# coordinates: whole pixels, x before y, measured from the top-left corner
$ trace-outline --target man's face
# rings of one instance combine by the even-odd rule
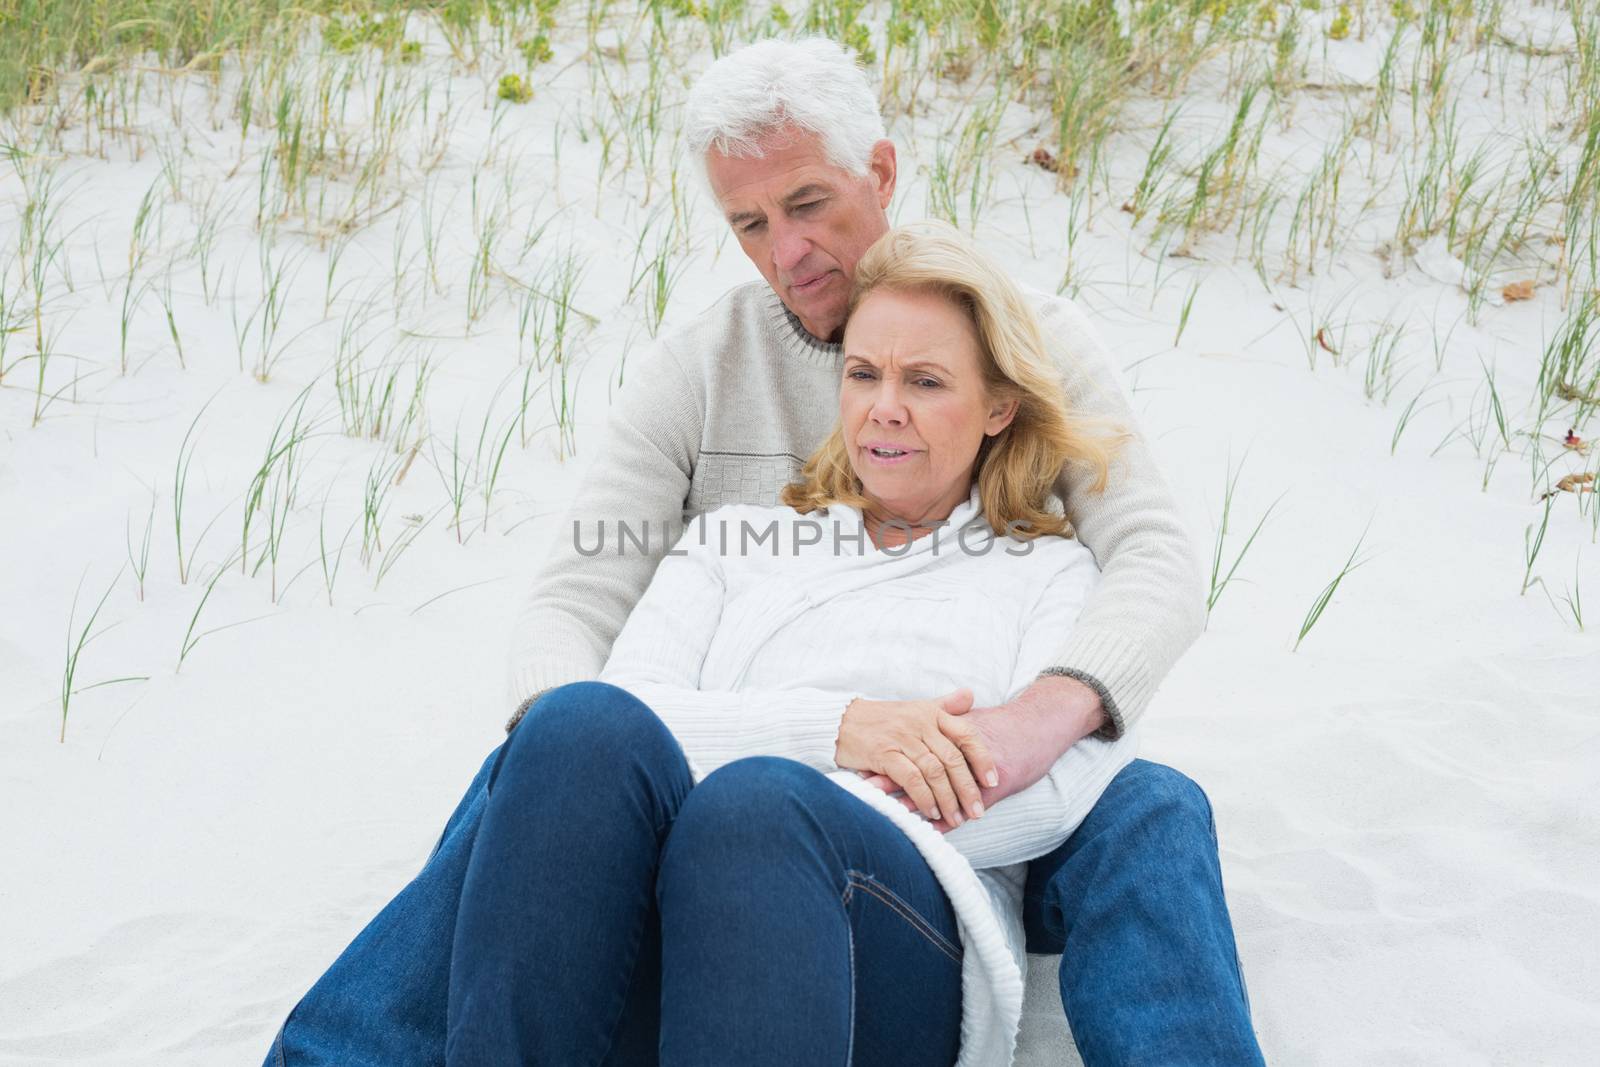
[[[855,266],[863,254],[889,227],[885,212],[895,185],[895,154],[891,141],[881,139],[874,147],[867,174],[859,177],[829,162],[819,138],[808,133],[780,129],[758,142],[764,154],[758,158],[731,158],[712,151],[707,156],[708,177],[715,196],[744,251],[785,304],[809,333],[822,340],[837,340],[843,329]]]

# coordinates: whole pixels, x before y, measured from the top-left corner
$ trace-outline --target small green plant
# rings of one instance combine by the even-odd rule
[[[313,385],[307,385],[275,425],[261,464],[253,475],[244,499],[240,546],[241,573],[255,573],[264,562],[271,560],[272,600],[276,601],[276,567],[288,514],[297,492],[301,470],[298,464],[300,449],[311,433],[311,426],[304,421],[305,407]],[[259,516],[266,520],[267,541],[252,570],[249,566],[252,525]]]
[[[1334,40],[1343,40],[1348,37],[1350,30],[1351,12],[1347,4],[1339,4],[1337,12],[1327,32],[1329,37]]]
[[[1214,544],[1206,606],[1208,620],[1209,615],[1225,589],[1235,578],[1236,572],[1267,520],[1282,498],[1282,494],[1266,509],[1223,574],[1223,562],[1236,485],[1244,464],[1242,459],[1239,467],[1229,471],[1226,478],[1222,514]]]
[[[144,528],[139,547],[136,552],[132,536],[131,515],[125,523],[125,539],[129,563],[133,570],[137,583],[137,594],[140,601],[144,601],[145,581],[148,567],[156,503],[156,493],[152,491],[149,513]]]
[[[430,449],[430,457],[447,494],[451,509],[452,523],[455,527],[458,544],[463,543],[462,513],[466,497],[475,484],[472,480],[472,467],[460,444],[459,419],[448,448],[448,466],[440,458],[436,448]]]
[[[106,589],[82,628],[74,638],[76,615],[83,582],[82,577],[75,592],[67,626],[67,640],[66,657],[60,694],[61,724],[59,742],[64,743],[67,718],[72,697],[81,690],[73,687],[79,667],[82,652],[98,634],[93,631],[94,624],[109,597],[119,582],[123,572],[120,570]],[[126,681],[134,679],[125,678],[112,681]],[[97,685],[113,684],[111,682],[102,682]]]
[[[400,461],[379,456],[367,470],[367,477],[361,497],[361,566],[369,566],[378,553],[383,551],[383,519],[388,510],[390,480],[400,465]]]
[[[187,369],[181,337],[176,321],[176,303],[173,298],[172,283],[172,272],[170,268],[164,276],[163,285],[158,292],[169,334],[173,341],[180,368]]]
[[[345,548],[357,520],[352,520],[340,540],[336,550],[330,552],[327,534],[327,523],[326,514],[329,496],[325,495],[319,516],[318,542],[320,563],[329,607],[333,606],[333,592]]]
[[[174,472],[173,489],[173,510],[177,566],[180,584],[187,584],[189,559],[186,555],[183,529],[185,502],[189,471],[197,444],[192,440],[200,419],[211,402],[209,399],[194,416],[182,440]]]
[[[1334,577],[1317,596],[1303,621],[1292,651],[1297,651],[1304,639],[1320,619],[1345,578],[1356,569],[1369,560],[1357,558],[1363,544],[1367,531],[1365,528],[1345,563]]]
[[[519,51],[530,68],[549,61],[555,57],[547,33],[541,32],[532,38],[522,41],[518,46]]]
[[[216,571],[206,583],[205,588],[192,614],[184,636],[180,644],[180,650],[175,671],[181,671],[182,664],[203,637],[241,623],[231,623],[196,633],[195,629],[203,610],[218,582],[231,566],[233,557],[231,556],[217,567]]]
[[[1196,279],[1187,292],[1180,310],[1180,314],[1172,346],[1177,347],[1180,343],[1190,317],[1195,299],[1204,280],[1203,276]]]
[[[1405,322],[1397,324],[1385,319],[1375,330],[1369,343],[1363,378],[1363,393],[1370,400],[1381,399],[1382,403],[1387,404],[1399,379],[1395,377],[1397,349],[1405,333]]]
[[[516,104],[527,103],[533,99],[533,91],[521,75],[514,73],[510,73],[501,77],[498,84],[497,95],[498,99]]]
[[[1580,632],[1584,630],[1583,610],[1581,599],[1581,567],[1578,560],[1575,560],[1575,572],[1573,585],[1568,589],[1563,591],[1562,599],[1566,606],[1569,614]]]
[[[1530,523],[1524,530],[1524,548],[1525,570],[1520,595],[1525,595],[1527,588],[1537,580],[1531,574],[1543,544],[1556,494],[1548,493],[1544,496],[1542,515],[1537,525]]]
[[[403,29],[403,21],[399,18],[382,18],[369,13],[352,14],[336,13],[323,22],[323,38],[328,47],[337,53],[346,54],[352,53],[369,44],[384,49],[394,47],[400,40]]]

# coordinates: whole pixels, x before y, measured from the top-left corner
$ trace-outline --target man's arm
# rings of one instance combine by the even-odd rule
[[[514,626],[510,654],[510,701],[516,709],[506,727],[509,732],[538,694],[564,684],[597,677],[622,626],[649,583],[682,514],[698,454],[704,417],[704,396],[670,347],[659,345],[634,365],[610,415],[606,442],[600,450],[558,532],[552,554],[534,582]],[[633,540],[620,544],[620,521],[639,539],[648,528],[649,540],[642,550]]]
[[[1093,692],[1104,715],[1104,724],[1089,727],[1102,737],[1113,740],[1138,721],[1160,682],[1203,629],[1205,616],[1200,568],[1196,551],[1116,373],[1112,357],[1084,313],[1067,299],[1052,298],[1035,301],[1046,341],[1062,368],[1068,408],[1076,414],[1109,419],[1129,432],[1112,460],[1108,484],[1101,494],[1090,491],[1094,473],[1081,465],[1068,464],[1056,486],[1078,540],[1093,552],[1103,576],[1070,631],[1063,633],[1052,661],[1036,684],[1019,699],[1036,702],[1053,689],[1068,696],[1068,710],[1075,715]]]

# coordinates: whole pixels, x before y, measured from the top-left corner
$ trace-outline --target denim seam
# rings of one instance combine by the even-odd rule
[[[845,896],[847,904],[851,886],[859,887],[873,897],[884,903],[904,919],[927,940],[955,963],[961,964],[961,949],[953,944],[929,924],[927,920],[909,904],[891,890],[862,872],[850,870],[846,872],[848,883]]]
[[[846,915],[845,925],[849,958],[849,980],[850,1002],[847,1046],[844,1061],[845,1067],[850,1067],[854,1059],[855,1016],[856,1012],[856,992],[857,984],[853,926]],[[843,902],[847,905],[851,894],[850,885],[846,886]]]

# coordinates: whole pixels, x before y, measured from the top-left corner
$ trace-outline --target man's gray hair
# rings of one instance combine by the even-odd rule
[[[873,90],[853,56],[830,39],[814,37],[795,41],[765,40],[748,45],[717,60],[697,79],[687,99],[685,135],[693,157],[702,162],[710,149],[733,158],[756,158],[762,154],[757,141],[779,128],[798,129],[819,136],[829,161],[859,177],[867,172],[873,144],[887,135]]]

